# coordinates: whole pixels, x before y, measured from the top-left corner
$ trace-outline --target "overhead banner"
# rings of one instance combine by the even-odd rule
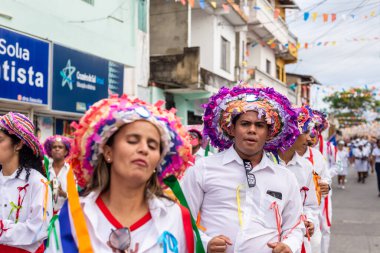
[[[123,92],[123,81],[124,65],[117,63],[92,55],[74,50],[69,48],[54,44],[53,47],[53,76],[52,109],[67,112],[83,113],[95,102],[101,99],[109,97],[110,94],[117,94],[121,95]]]
[[[49,43],[45,41],[37,39],[18,33],[0,27],[0,98],[36,104],[48,105],[49,60]]]

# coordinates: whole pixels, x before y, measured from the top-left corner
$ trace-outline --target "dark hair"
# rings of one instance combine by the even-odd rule
[[[42,160],[38,157],[36,157],[31,148],[24,144],[20,150],[19,151],[19,167],[17,170],[16,178],[18,178],[20,175],[23,169],[25,169],[26,173],[26,181],[28,181],[30,174],[31,169],[33,169],[39,172],[45,177],[46,177],[45,171],[43,167]],[[21,141],[17,136],[9,133],[9,132],[4,129],[2,129],[3,133],[11,138],[12,145],[14,146],[20,143]],[[0,169],[1,171],[2,167],[0,164]]]
[[[107,163],[103,155],[104,154],[100,154],[98,158],[98,162],[94,170],[93,175],[89,183],[86,187],[81,193],[81,196],[87,196],[91,192],[98,189],[100,192],[104,192],[108,190],[110,186],[110,182],[111,164]],[[149,198],[154,195],[155,196],[172,200],[164,194],[159,182],[158,179],[157,171],[152,174],[152,175],[149,179],[146,184],[145,191],[145,196]],[[112,147],[114,143],[115,136],[119,132],[121,128],[120,128],[110,137],[106,143],[107,146]],[[163,149],[162,145],[160,143],[160,154],[162,153]]]

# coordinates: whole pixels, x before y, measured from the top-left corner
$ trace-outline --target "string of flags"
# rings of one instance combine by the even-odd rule
[[[315,22],[320,19],[325,23],[331,22],[332,23],[340,19],[343,20],[351,20],[368,19],[373,18],[378,16],[375,9],[370,11],[370,12],[364,15],[354,14],[356,13],[348,14],[326,13],[312,12],[307,11],[303,13],[303,21],[310,21]],[[256,5],[251,8],[255,11],[266,10],[273,11],[273,16],[276,21],[280,17],[281,9],[272,7],[273,6],[266,6],[264,7]],[[201,8],[204,9],[206,8],[206,3],[209,3],[215,10],[218,5],[217,1],[203,0],[198,0]],[[184,5],[189,4],[193,9],[196,0],[175,0],[176,2],[180,2]],[[226,14],[230,12],[230,5],[228,0],[223,3],[222,1],[221,6]],[[248,5],[244,5],[242,9],[245,15],[249,16],[250,12],[250,8]],[[300,16],[293,14],[296,19]]]

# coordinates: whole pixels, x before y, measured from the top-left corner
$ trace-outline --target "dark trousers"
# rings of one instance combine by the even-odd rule
[[[375,163],[375,166],[377,178],[378,190],[380,194],[380,163]]]

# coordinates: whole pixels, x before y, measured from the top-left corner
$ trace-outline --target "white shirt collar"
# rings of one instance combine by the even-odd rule
[[[236,161],[239,165],[243,166],[243,159],[239,156],[234,147],[235,146],[231,146],[228,150],[226,150],[224,154],[222,163],[225,165],[231,162]],[[257,171],[262,169],[269,168],[274,171],[275,164],[266,156],[264,152],[261,160],[259,164],[254,167],[254,171]]]
[[[300,160],[301,156],[296,152],[295,152],[291,160],[286,164],[285,165],[285,161],[283,161],[280,157],[279,155],[280,166],[281,165],[285,166],[292,165],[296,165],[297,163],[302,166],[302,162]],[[306,153],[305,154],[306,156]]]

